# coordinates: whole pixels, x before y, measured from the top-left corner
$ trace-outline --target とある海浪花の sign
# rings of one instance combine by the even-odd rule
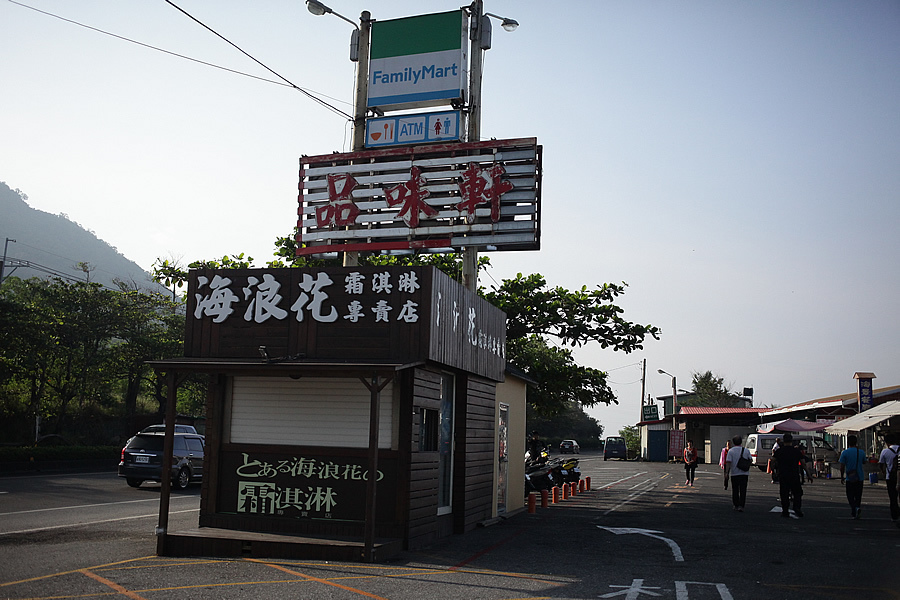
[[[387,110],[443,105],[458,99],[464,99],[467,79],[467,29],[464,10],[453,11],[376,22],[372,24],[367,106]]]

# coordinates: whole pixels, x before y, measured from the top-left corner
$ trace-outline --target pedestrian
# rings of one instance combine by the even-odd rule
[[[746,495],[750,469],[752,464],[749,452],[742,447],[742,435],[737,435],[732,438],[733,446],[726,455],[725,470],[724,474],[725,480],[725,486],[727,490],[729,477],[731,478],[733,510],[743,512],[746,500]]]
[[[697,464],[697,459],[698,455],[692,441],[688,440],[687,445],[683,451],[683,455],[686,477],[686,485],[693,486]]]
[[[726,457],[728,452],[732,446],[732,440],[727,440],[725,445],[722,449],[720,455],[719,465],[721,469],[725,470],[725,465]]]
[[[900,504],[898,504],[898,474],[895,466],[897,462],[897,457],[900,452],[900,434],[892,433],[885,437],[886,448],[881,453],[879,459],[879,467],[886,482],[890,506],[890,512],[892,521],[897,522],[900,520]]]
[[[772,449],[772,455],[769,460],[767,466],[767,472],[771,474],[771,483],[775,484],[779,482],[777,466],[777,462],[774,458],[774,454],[780,447],[780,442],[777,438],[774,442]]]
[[[806,472],[806,463],[800,450],[793,445],[793,437],[791,433],[784,433],[782,443],[774,453],[773,458],[776,462],[779,475],[780,498],[782,507],[782,517],[788,518],[791,501],[793,499],[794,514],[799,517],[803,517],[802,506],[802,497],[803,493],[802,486],[803,476]]]
[[[848,434],[847,447],[841,454],[839,459],[840,465],[841,481],[845,486],[845,491],[851,510],[851,517],[859,520],[861,511],[861,501],[864,482],[863,477],[863,467],[865,460],[865,454],[857,447],[857,436]]]

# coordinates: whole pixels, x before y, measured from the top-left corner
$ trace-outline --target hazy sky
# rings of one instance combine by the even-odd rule
[[[600,1],[556,3],[558,13],[535,1],[486,0],[486,11],[518,19],[520,28],[509,34],[495,24],[492,49],[485,54],[483,138],[537,137],[544,149],[542,251],[491,254],[494,269],[480,280],[484,286],[519,273],[541,272],[551,284],[570,288],[625,281],[630,285],[620,304],[629,319],[662,327],[662,338],[629,355],[585,347],[575,354],[583,364],[609,371],[621,405],[590,410],[611,433],[639,419],[641,360],[647,359],[647,393],[670,394],[670,378],[656,373],[659,367],[677,376],[679,387],[690,389],[691,372],[711,370],[738,389],[753,386],[757,404],[783,405],[855,390],[854,371],[875,371],[877,387],[900,384],[900,2],[886,1]],[[0,180],[27,193],[32,207],[69,216],[148,270],[157,257],[193,260],[246,251],[262,266],[270,258],[276,236],[289,235],[296,221],[298,156],[349,150],[347,121],[287,87],[234,74],[115,38],[0,0]],[[286,78],[350,113],[355,69],[347,57],[351,26],[333,16],[313,17],[301,1],[179,0],[175,3]],[[276,77],[162,0],[23,0],[24,4],[155,47],[267,79]],[[432,0],[367,2],[331,0],[332,9],[356,20],[363,9],[382,19],[458,9],[459,3]]]

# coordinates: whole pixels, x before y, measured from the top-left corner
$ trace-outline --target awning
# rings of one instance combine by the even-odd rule
[[[781,432],[818,432],[823,430],[829,425],[826,423],[815,423],[790,419],[771,423],[766,423],[758,426],[756,430],[760,433],[770,433],[774,431]]]
[[[868,410],[843,420],[837,422],[833,425],[829,426],[825,431],[830,434],[845,434],[850,431],[854,431],[858,432],[878,424],[892,417],[900,416],[900,401],[891,401],[879,405]]]

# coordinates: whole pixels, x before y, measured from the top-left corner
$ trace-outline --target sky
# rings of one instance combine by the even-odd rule
[[[612,1],[567,2],[550,11],[537,1],[485,0],[485,10],[520,22],[514,33],[493,27],[493,46],[484,57],[482,139],[536,137],[543,147],[542,250],[489,254],[493,266],[479,281],[486,287],[521,273],[541,273],[551,286],[570,288],[628,282],[619,304],[630,321],[661,327],[662,336],[629,355],[589,345],[574,350],[578,363],[606,371],[620,404],[589,409],[610,435],[640,419],[642,361],[646,360],[645,392],[654,397],[671,393],[671,372],[681,389],[690,389],[692,373],[711,371],[737,391],[753,386],[755,405],[779,406],[855,391],[854,372],[875,372],[875,388],[900,384],[900,4],[896,0]],[[351,26],[333,15],[313,16],[301,1],[167,0],[0,0],[0,180],[26,193],[32,208],[67,215],[149,271],[158,257],[188,262],[244,252],[262,267],[271,257],[276,237],[289,235],[296,221],[299,156],[349,151],[351,129],[346,119],[280,82],[274,75],[174,7],[179,7],[282,76],[345,112],[352,112],[354,65],[347,59]],[[364,9],[380,20],[460,8],[450,1],[330,0],[331,9],[355,21]],[[80,26],[28,8],[22,4],[90,27]]]

